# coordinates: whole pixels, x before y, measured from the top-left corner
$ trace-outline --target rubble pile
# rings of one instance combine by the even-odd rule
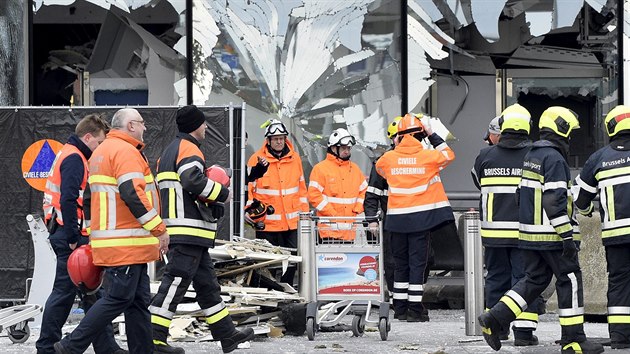
[[[282,283],[276,279],[290,266],[297,266],[301,261],[301,256],[290,255],[293,250],[271,245],[267,240],[238,238],[233,241],[217,240],[218,246],[209,250],[221,288],[221,295],[237,327],[252,327],[256,334],[265,334],[270,337],[281,337],[286,332],[293,334],[303,334],[303,329],[291,324],[304,322],[305,310],[304,300],[290,284]],[[213,339],[196,299],[196,293],[191,285],[172,322],[169,331],[170,341],[208,341]],[[160,282],[153,282],[150,287],[153,294],[157,292]],[[285,321],[291,321],[287,327]]]

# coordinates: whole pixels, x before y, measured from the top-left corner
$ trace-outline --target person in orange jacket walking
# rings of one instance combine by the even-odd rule
[[[56,257],[56,273],[52,291],[45,304],[39,338],[36,343],[37,354],[54,354],[53,344],[60,340],[62,335],[62,328],[68,317],[77,295],[81,298],[84,310],[88,312],[99,293],[89,295],[75,286],[70,277],[67,266],[68,260],[73,250],[89,241],[87,229],[89,225],[89,217],[86,212],[89,208],[86,189],[88,182],[88,162],[93,150],[103,142],[110,126],[99,114],[89,114],[79,121],[73,134],[57,155],[47,179],[43,203],[46,223],[51,234],[48,239]],[[115,341],[111,323],[94,340],[93,347],[96,354],[127,353]]]
[[[309,180],[308,193],[308,200],[315,209],[318,216],[331,217],[355,217],[364,211],[363,206],[368,184],[364,175],[358,165],[350,161],[351,149],[356,143],[355,139],[346,129],[340,128],[333,131],[329,138],[326,159],[320,162],[313,167]],[[347,241],[353,241],[356,233],[351,224],[347,224],[350,220],[345,221],[339,220],[339,230],[334,230],[320,224],[320,238]]]
[[[143,134],[146,129],[144,120],[136,109],[125,108],[116,112],[112,119],[112,128],[103,143],[95,149],[89,161],[91,200],[91,225],[90,241],[93,252],[93,263],[104,268],[105,295],[97,301],[75,329],[53,347],[58,354],[83,353],[94,339],[116,317],[124,312],[129,351],[135,354],[153,354],[152,330],[149,310],[150,294],[147,263],[157,260],[168,250],[169,238],[165,225],[158,213],[159,207],[158,191],[146,158],[142,152],[144,147]]]
[[[256,229],[256,238],[266,240],[275,245],[290,248],[297,248],[297,226],[300,212],[308,212],[307,192],[301,158],[288,138],[288,130],[282,122],[276,119],[271,119],[266,123],[265,132],[265,144],[251,156],[247,165],[251,175],[255,176],[249,184],[249,199],[246,206],[251,205],[255,199],[274,208],[274,213],[266,216],[263,230]],[[293,285],[296,268],[290,266],[281,277],[281,281]]]
[[[441,137],[432,132],[429,125],[424,126],[416,115],[407,114],[398,123],[398,143],[394,150],[387,151],[376,163],[376,171],[386,179],[389,186],[387,211],[384,229],[391,232],[391,241],[395,264],[393,298],[395,318],[410,322],[429,321],[428,312],[422,303],[424,286],[426,279],[425,271],[428,263],[430,244],[430,232],[450,222],[454,222],[454,216],[440,178],[439,172],[456,158],[454,153]],[[426,137],[435,149],[431,150],[423,148],[421,141]]]

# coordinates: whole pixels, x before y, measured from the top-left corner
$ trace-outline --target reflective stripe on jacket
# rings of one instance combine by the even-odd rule
[[[528,249],[541,250],[557,250],[562,249],[562,238],[571,237],[577,242],[581,239],[574,213],[570,191],[571,181],[569,166],[564,158],[551,142],[544,140],[534,142],[531,150],[525,157],[523,165],[522,177],[519,187],[520,200],[519,213],[519,247]]]
[[[630,209],[629,205],[630,199],[630,158],[628,158],[630,147],[630,137],[626,135],[615,136],[608,146],[603,147],[590,156],[580,173],[576,178],[577,192],[575,196],[575,205],[580,213],[585,214],[592,212],[593,206],[591,202],[599,191],[599,207],[602,230],[602,242],[604,246],[630,243]]]
[[[159,201],[156,185],[145,156],[140,152],[144,147],[143,143],[118,130],[111,130],[103,143],[96,148],[89,160],[90,174],[89,180],[91,192],[91,229],[90,240],[93,250],[94,264],[101,266],[115,266],[145,263],[159,259],[159,240],[155,237],[167,230],[158,213]]]
[[[385,153],[376,163],[377,172],[386,179],[389,186],[387,212],[387,218],[384,226],[386,230],[399,233],[408,233],[429,230],[445,222],[455,219],[439,175],[439,171],[455,159],[455,154],[437,134],[432,134],[429,139],[435,150],[424,149],[420,141],[410,135],[405,135],[399,145],[392,150]]]
[[[274,214],[267,215],[265,221],[265,232],[277,232],[297,229],[299,212],[309,212],[307,192],[301,158],[294,149],[290,141],[286,140],[289,153],[279,158],[272,155],[265,144],[254,154],[250,158],[247,165],[253,168],[258,162],[258,157],[264,157],[269,163],[267,171],[261,178],[249,183],[249,198],[247,205],[251,204],[254,198],[268,205],[272,205],[275,210]]]
[[[44,194],[43,205],[45,222],[48,222],[51,218],[54,210],[56,213],[56,220],[59,225],[64,225],[62,210],[61,206],[62,182],[61,166],[66,158],[74,154],[79,156],[83,165],[82,176],[82,180],[78,192],[78,196],[76,200],[77,207],[76,210],[77,224],[80,228],[81,235],[87,236],[87,231],[88,223],[84,220],[83,203],[83,195],[87,185],[88,171],[88,161],[84,155],[77,146],[67,143],[62,148],[57,155],[51,168],[51,171],[47,179]]]
[[[171,142],[163,152],[159,160],[157,177],[161,201],[161,216],[167,226],[171,244],[190,244],[205,247],[213,247],[218,223],[206,221],[202,218],[197,199],[199,196],[210,201],[225,201],[229,193],[229,189],[205,176],[205,158],[198,146],[198,142],[191,135],[184,133],[178,133],[176,139]]]
[[[308,200],[315,209],[318,216],[337,217],[341,216],[348,217],[353,217],[363,212],[363,206],[367,185],[366,179],[357,164],[351,161],[343,161],[328,153],[325,159],[314,166],[309,179],[308,194]],[[355,238],[354,230],[333,231],[324,229],[319,231],[321,237],[351,240]],[[344,229],[343,224],[339,229]]]
[[[481,190],[480,205],[481,233],[483,246],[510,247],[517,247],[519,238],[519,208],[516,194],[516,190],[520,182],[524,157],[530,149],[531,145],[526,134],[513,134],[505,133],[498,144],[481,150],[471,171],[474,184]]]

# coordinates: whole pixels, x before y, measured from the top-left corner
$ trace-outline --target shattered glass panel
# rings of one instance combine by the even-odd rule
[[[310,166],[325,157],[325,143],[333,129],[345,127],[358,139],[358,144],[353,150],[353,160],[365,167],[364,172],[368,172],[370,148],[387,145],[385,129],[389,119],[399,114],[400,108],[400,3],[395,0],[356,0],[340,1],[304,0],[229,1],[195,0],[195,44],[203,64],[195,73],[195,102],[206,104],[221,104],[244,101],[247,105],[247,127],[251,148],[258,149],[263,141],[263,130],[258,127],[269,118],[280,118],[291,128],[291,136]],[[196,27],[203,22],[203,30]]]

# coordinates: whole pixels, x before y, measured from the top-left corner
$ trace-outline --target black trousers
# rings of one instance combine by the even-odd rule
[[[489,312],[499,321],[502,327],[506,327],[522,312],[527,308],[529,303],[534,302],[546,288],[555,274],[556,278],[556,291],[558,299],[558,311],[562,334],[560,343],[564,345],[574,342],[583,343],[586,339],[583,327],[584,317],[582,275],[577,257],[570,259],[562,257],[562,250],[548,250],[544,251],[532,250],[523,250],[523,257],[527,260],[525,269],[526,275],[509,291],[501,299]]]
[[[196,297],[214,338],[219,339],[225,338],[233,334],[235,329],[227,309],[220,296],[220,288],[214,268],[213,262],[207,248],[198,246],[181,244],[172,244],[169,249],[167,256],[168,262],[158,292],[152,300],[149,308],[153,330],[153,340],[155,344],[163,344],[167,342],[168,330],[178,305],[182,300],[191,283],[196,292]]]
[[[297,230],[289,230],[285,231],[276,232],[264,231],[256,231],[256,239],[264,239],[268,241],[273,245],[281,247],[292,248],[297,248]],[[289,265],[285,273],[281,277],[280,281],[288,284],[292,286],[294,285],[294,279],[296,271],[296,265]],[[297,255],[297,251],[293,251],[295,252],[291,252],[292,255]]]
[[[105,267],[104,281],[105,293],[103,297],[97,300],[74,331],[62,339],[61,343],[65,349],[72,353],[84,353],[91,342],[120,314],[124,312],[129,352],[136,354],[152,354],[154,349],[151,339],[151,325],[150,314],[147,309],[150,299],[149,279],[146,264],[136,264],[127,266]]]
[[[45,303],[39,339],[36,343],[37,354],[55,354],[53,345],[61,339],[63,326],[67,320],[77,295],[81,297],[84,311],[88,312],[98,295],[99,298],[103,290],[98,291],[97,296],[88,296],[81,293],[71,280],[67,268],[67,262],[72,251],[69,247],[66,233],[63,226],[59,226],[55,232],[49,236],[49,240],[57,259],[55,278],[52,291]],[[92,344],[96,354],[111,353],[120,348],[115,340],[111,322],[94,339]],[[76,247],[89,242],[88,237],[81,237]]]
[[[393,295],[393,305],[396,314],[400,314],[410,311],[419,316],[424,309],[422,301],[424,291],[423,287],[426,282],[426,268],[428,263],[430,244],[430,238],[429,231],[421,231],[423,232],[405,233],[391,233],[391,244],[395,265]]]
[[[607,263],[608,277],[608,288],[607,297],[609,332],[611,340],[617,342],[630,342],[630,279],[628,275],[630,274],[630,244],[619,244],[605,247]]]
[[[502,296],[523,278],[526,274],[525,270],[526,260],[524,257],[524,250],[514,247],[490,247],[486,246],[484,249],[485,264],[487,273],[485,280],[485,305],[487,309],[491,308],[498,303]],[[532,303],[528,303],[528,307],[513,324],[513,328],[517,336],[527,337],[531,336],[531,332],[537,328],[538,318],[538,309],[542,301],[542,297],[538,296]],[[518,334],[519,331],[528,333]]]

